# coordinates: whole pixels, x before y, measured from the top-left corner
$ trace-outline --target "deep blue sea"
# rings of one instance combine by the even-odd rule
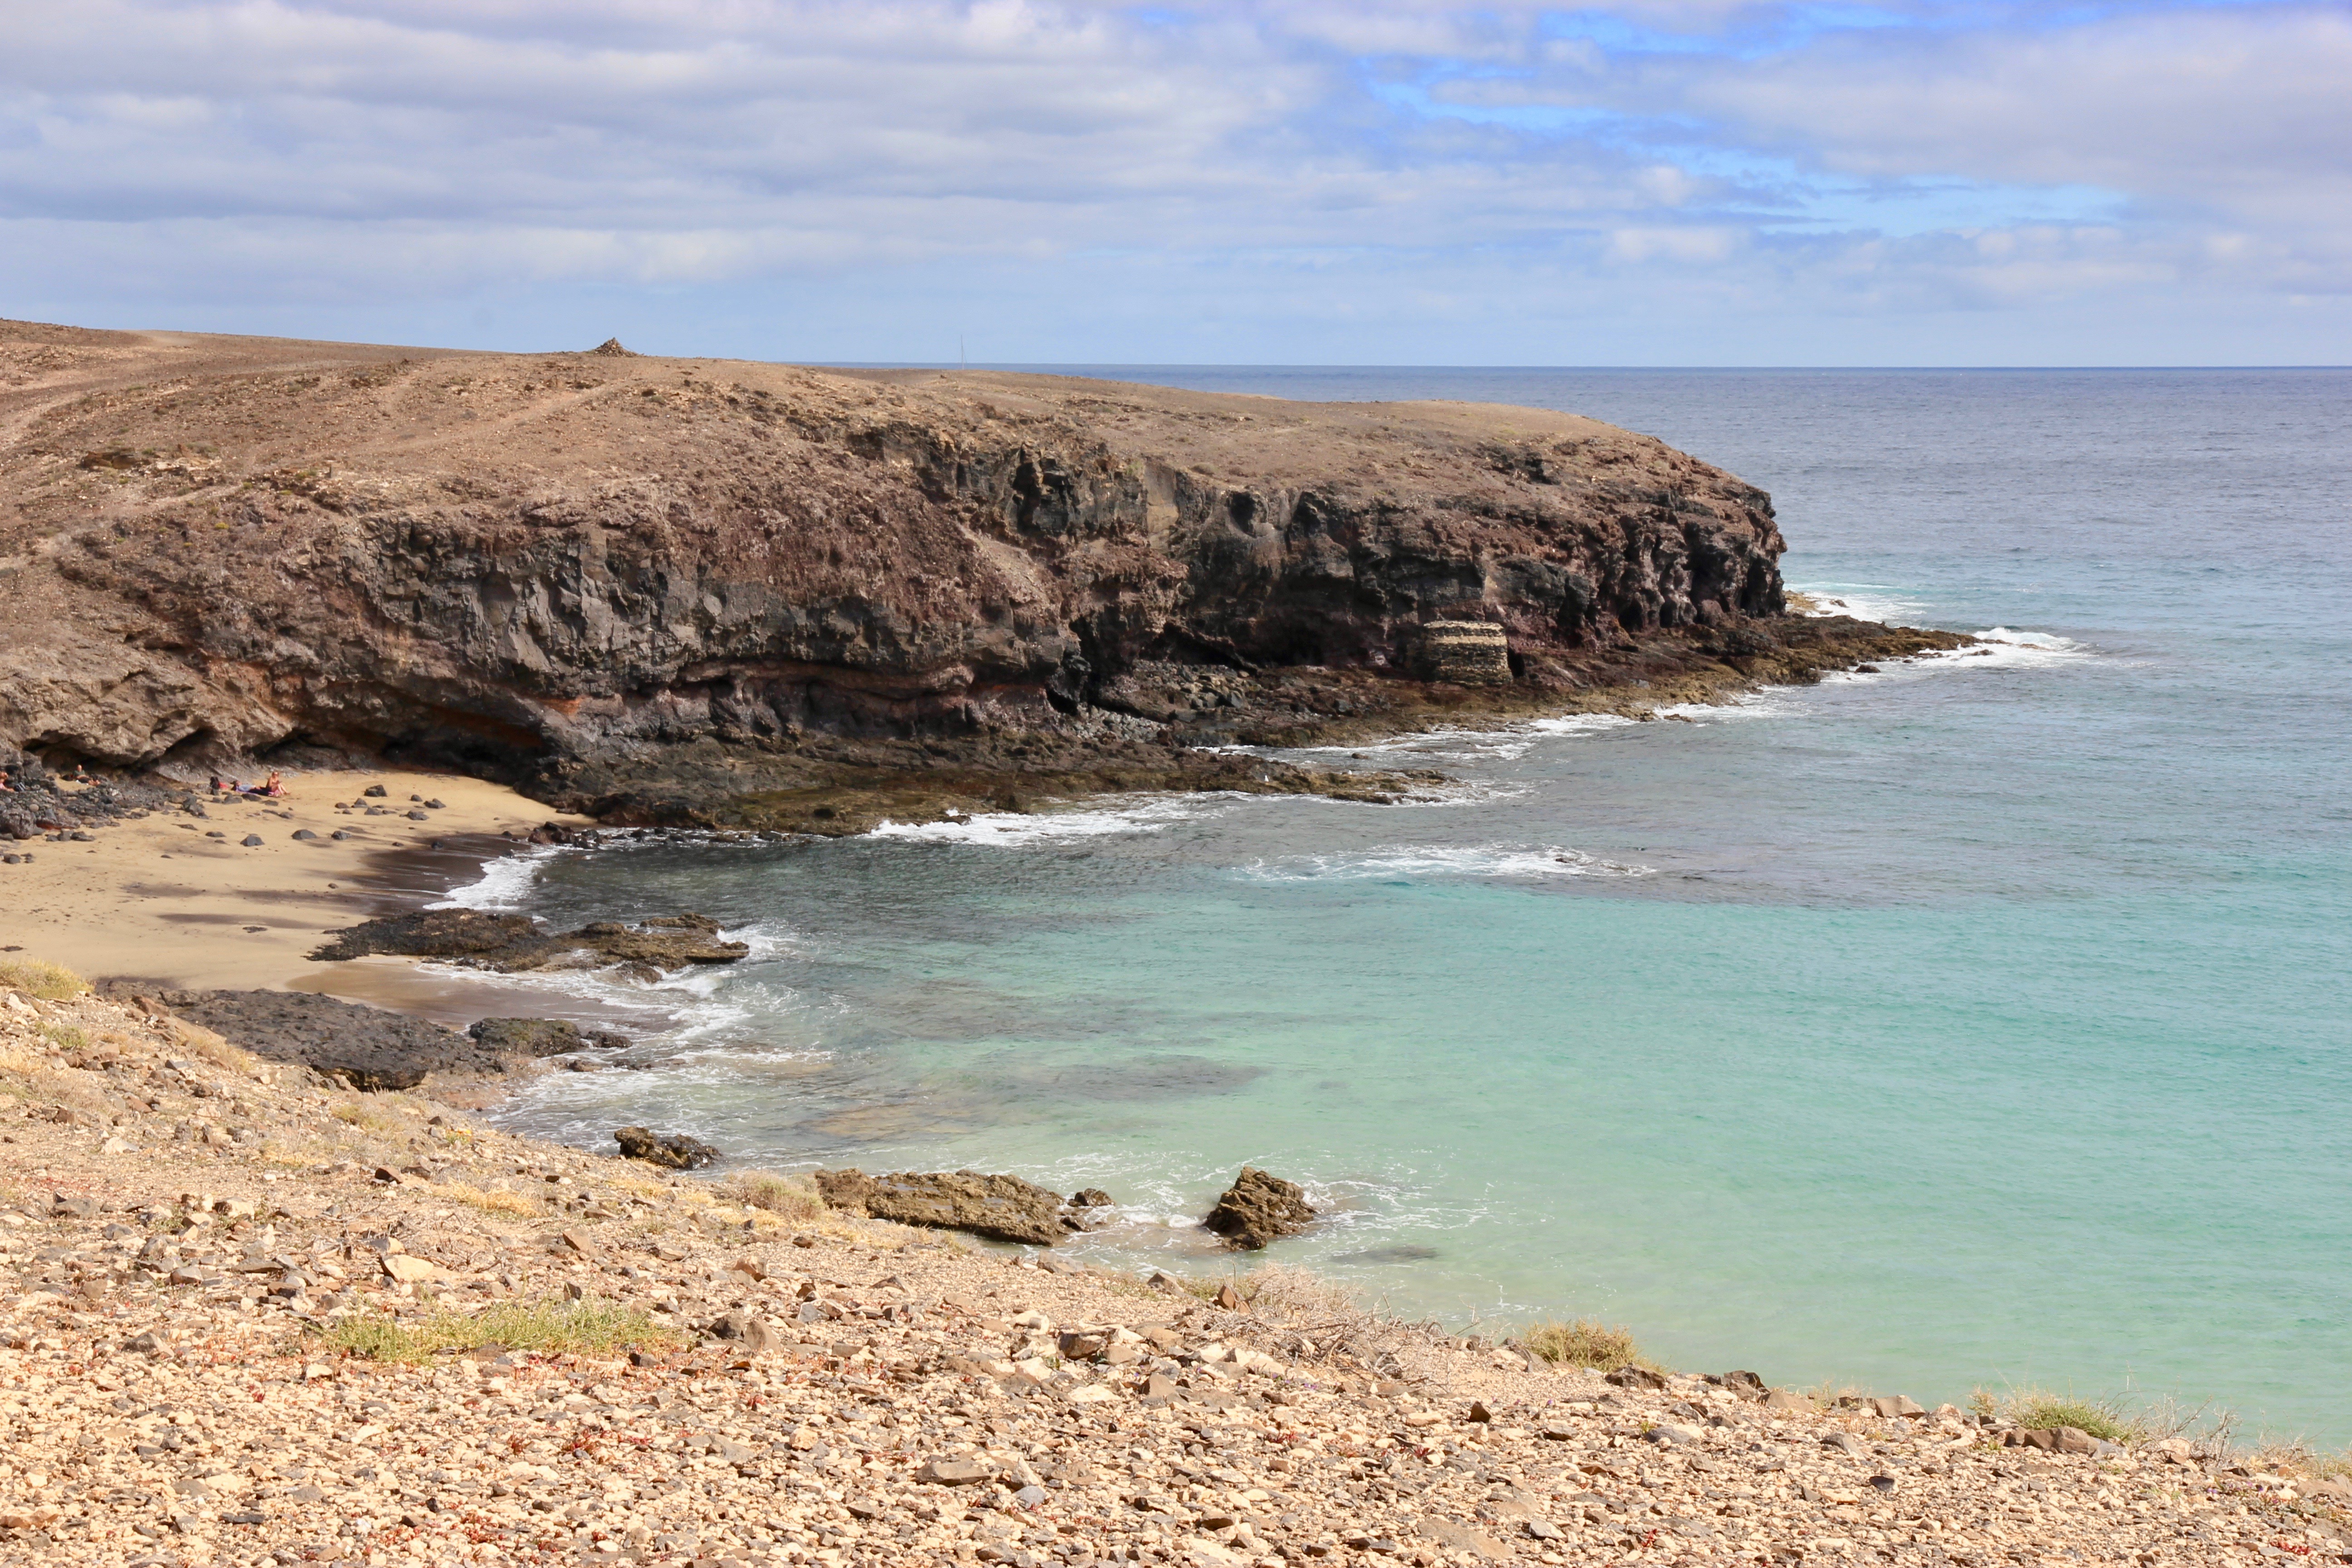
[[[1625,1324],[1668,1363],[1947,1399],[2027,1384],[2232,1408],[2248,1426],[2335,1445],[2352,1438],[2352,372],[1634,372],[1133,368],[1083,373],[1308,399],[1462,399],[1565,408],[1661,437],[1773,492],[1793,585],[1875,616],[1994,635],[1991,656],[1930,660],[1653,723],[1582,720],[1398,741],[1379,759],[1441,766],[1460,782],[1441,804],[1384,807],[1293,799],[1133,799],[800,847],[661,847],[509,862],[465,896],[569,920],[702,909],[755,942],[754,961],[667,986],[549,999],[616,1009],[652,1032],[632,1053],[649,1071],[547,1076],[509,1115],[517,1127],[598,1145],[624,1121],[692,1131],[754,1165],[1000,1170],[1118,1197],[1123,1219],[1082,1251],[1207,1270],[1238,1268],[1190,1223],[1244,1161],[1305,1182],[1329,1220],[1270,1256],[1338,1278],[1396,1310],[1488,1328],[1578,1314]]]

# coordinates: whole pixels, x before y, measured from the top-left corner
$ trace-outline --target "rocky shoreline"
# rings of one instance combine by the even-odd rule
[[[647,1563],[672,1566],[1171,1563],[1184,1568],[1632,1563],[2166,1563],[2352,1560],[2352,1489],[2294,1455],[2248,1456],[2169,1436],[2126,1446],[1854,1392],[1777,1389],[1753,1374],[1556,1365],[1522,1346],[1377,1318],[1280,1268],[1192,1288],[1076,1268],[1051,1252],[978,1253],[947,1235],[828,1211],[794,1181],[742,1173],[709,1180],[513,1137],[415,1094],[357,1092],[262,1058],[173,1012],[82,994],[60,973],[16,962],[0,994],[0,1387],[10,1441],[0,1474],[0,1561],[94,1564]]]

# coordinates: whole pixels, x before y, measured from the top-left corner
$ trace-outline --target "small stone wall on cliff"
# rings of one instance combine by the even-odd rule
[[[1423,625],[1413,637],[1415,672],[1423,679],[1467,684],[1501,684],[1512,679],[1507,638],[1500,626],[1483,622],[1440,621]]]

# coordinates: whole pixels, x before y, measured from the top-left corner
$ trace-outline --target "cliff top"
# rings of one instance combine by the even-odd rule
[[[1308,403],[1065,376],[978,371],[830,369],[744,361],[579,353],[508,353],[163,331],[118,331],[0,321],[0,505],[57,518],[41,492],[58,461],[121,448],[117,479],[142,473],[136,457],[193,448],[205,464],[169,470],[174,478],[231,482],[286,467],[342,466],[384,474],[531,470],[545,480],[679,478],[682,468],[716,459],[738,424],[765,420],[807,426],[850,421],[887,440],[1027,430],[1045,437],[1082,431],[1116,457],[1180,468],[1234,486],[1281,490],[1310,486],[1402,493],[1432,489],[1494,497],[1655,461],[1702,488],[1727,478],[1654,441],[1579,416],[1530,408],[1453,402]],[[648,438],[641,419],[650,412],[705,416],[706,428]]]

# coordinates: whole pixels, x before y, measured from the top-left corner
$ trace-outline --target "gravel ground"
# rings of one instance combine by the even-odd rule
[[[2167,1446],[2050,1453],[1948,1409],[1908,1415],[1684,1375],[1625,1381],[1535,1366],[1507,1349],[1370,1317],[1305,1278],[1269,1271],[1238,1311],[1171,1289],[871,1221],[745,1207],[720,1184],[500,1134],[455,1109],[404,1094],[355,1094],[244,1053],[197,1026],[94,997],[47,1003],[0,987],[0,1563],[472,1564],[595,1562],[837,1565],[1171,1563],[1185,1567],[1597,1563],[2200,1563],[2278,1559],[2352,1562],[2344,1484]],[[579,1315],[608,1305],[637,1345],[555,1354],[458,1334],[451,1350],[407,1365],[339,1351],[353,1324],[437,1325],[525,1305]]]

